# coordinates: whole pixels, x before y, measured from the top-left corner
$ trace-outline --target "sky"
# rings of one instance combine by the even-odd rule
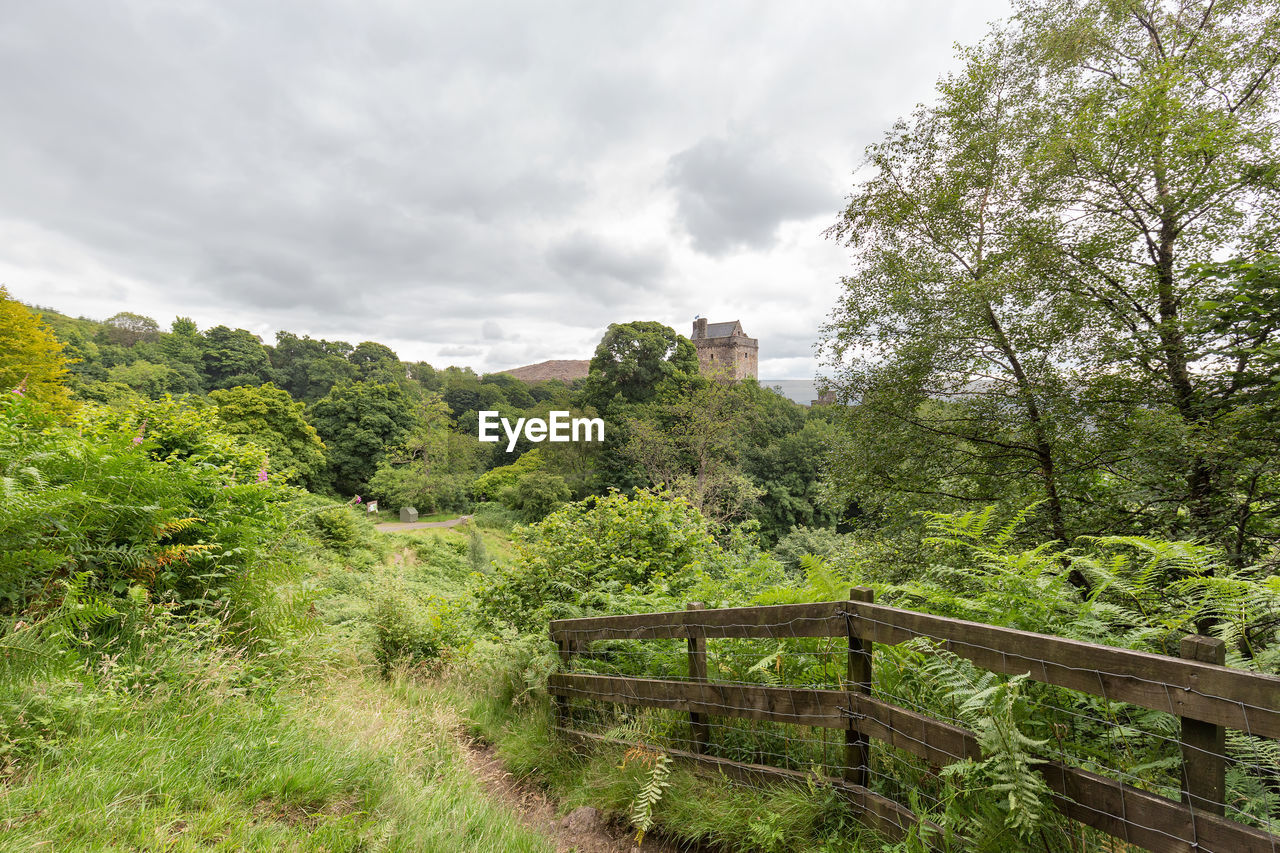
[[[694,315],[738,321],[760,342],[760,378],[811,378],[822,370],[814,349],[850,268],[849,251],[824,236],[854,184],[866,147],[932,95],[938,77],[957,67],[954,46],[973,43],[1010,10],[1007,0],[748,2],[425,2],[421,0],[43,0],[8,5],[0,27],[0,280],[19,301],[100,320],[124,310],[154,317],[164,329],[176,316],[247,329],[273,344],[278,329],[319,338],[386,343],[404,360],[499,370],[551,359],[588,358],[609,323],[656,319],[688,336]]]

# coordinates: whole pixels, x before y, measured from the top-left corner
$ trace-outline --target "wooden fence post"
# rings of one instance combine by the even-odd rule
[[[578,643],[566,637],[556,637],[553,633],[553,639],[558,645],[562,671],[568,672],[572,665],[572,659],[578,651]],[[557,727],[564,729],[569,729],[570,717],[569,698],[565,696],[555,696]]]
[[[1194,809],[1221,816],[1225,814],[1225,727],[1184,717],[1181,720],[1181,748],[1183,756],[1183,802],[1189,803]],[[1180,656],[1185,659],[1220,665],[1225,664],[1225,644],[1223,640],[1201,635],[1187,635],[1180,642]]]
[[[872,681],[872,664],[873,644],[871,640],[859,637],[856,632],[854,618],[846,617],[848,625],[847,689],[851,693],[870,694]],[[844,777],[846,781],[866,787],[869,780],[869,736],[855,727],[856,720],[851,717],[845,732],[846,746]],[[852,587],[849,596],[850,600],[871,603],[874,599],[874,591],[867,587]],[[851,700],[850,712],[855,711]]]
[[[690,627],[688,642],[688,662],[689,676],[691,680],[705,682],[707,678],[706,640],[702,629]],[[690,719],[692,735],[692,752],[702,754],[706,752],[710,737],[706,716],[702,713],[690,712]],[[700,602],[691,602],[686,605],[686,610],[701,610],[706,606]]]

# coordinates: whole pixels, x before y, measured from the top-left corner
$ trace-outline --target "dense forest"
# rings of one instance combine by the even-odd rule
[[[804,408],[755,383],[703,377],[691,341],[648,319],[610,325],[581,383],[539,382],[402,360],[382,343],[325,341],[282,331],[268,344],[246,331],[122,312],[98,321],[20,303],[0,288],[0,840],[13,849],[550,849],[487,800],[467,775],[458,730],[495,746],[506,766],[571,806],[593,804],[639,831],[742,850],[1115,850],[1111,840],[1062,818],[1034,766],[1047,753],[1177,800],[1181,768],[1176,717],[988,672],[923,645],[877,646],[877,694],[982,733],[983,758],[940,768],[890,748],[872,755],[875,790],[908,801],[933,829],[893,845],[872,834],[815,785],[763,790],[695,776],[661,759],[688,719],[668,712],[595,715],[599,734],[641,740],[643,749],[578,755],[551,735],[549,618],[843,599],[855,584],[898,607],[1172,656],[1188,633],[1222,639],[1229,667],[1280,675],[1280,159],[1276,131],[1280,13],[1268,2],[1156,4],[1025,2],[940,81],[936,94],[876,143],[829,236],[849,249],[853,267],[821,338],[834,404]],[[844,688],[844,647],[738,639],[715,646],[712,680]],[[1231,819],[1273,832],[1280,826],[1280,755],[1274,741],[1228,731],[1225,806]],[[830,763],[827,742],[755,721],[717,731],[726,757],[775,760],[802,775]],[[485,444],[476,438],[482,409],[513,420],[563,410],[606,421],[604,442]],[[609,640],[583,666],[604,674],[689,676],[684,639],[649,650]],[[393,509],[473,518],[455,529],[406,532],[374,528],[364,504]]]
[[[593,359],[590,378],[572,387],[557,380],[529,383],[500,372],[478,376],[470,368],[401,361],[389,347],[375,342],[324,341],[281,331],[269,346],[247,331],[218,326],[202,331],[188,318],[177,318],[166,332],[151,318],[125,311],[100,322],[44,310],[40,314],[61,343],[71,397],[115,411],[122,424],[154,423],[187,411],[215,418],[227,432],[254,440],[269,452],[268,471],[317,493],[376,500],[390,508],[413,506],[424,514],[467,511],[480,502],[528,523],[561,504],[618,488],[657,487],[686,498],[719,523],[755,520],[767,542],[774,542],[795,526],[829,526],[833,519],[817,499],[818,465],[833,437],[832,412],[810,411],[752,383],[724,384],[701,377],[692,343],[659,323],[644,321],[611,325]],[[606,418],[606,441],[535,445],[523,436],[514,448],[477,442],[477,412],[484,409],[514,421],[559,410]],[[23,377],[15,365],[3,377],[13,386]]]

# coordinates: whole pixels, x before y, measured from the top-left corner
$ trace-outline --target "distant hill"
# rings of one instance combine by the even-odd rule
[[[587,377],[589,370],[589,360],[549,360],[537,364],[519,367],[499,372],[513,376],[518,379],[529,382],[535,382],[555,379],[570,382]]]

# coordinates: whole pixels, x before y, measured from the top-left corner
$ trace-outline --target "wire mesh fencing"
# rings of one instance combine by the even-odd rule
[[[561,651],[562,669],[549,678],[560,732],[584,742],[640,743],[713,768],[745,785],[819,781],[842,791],[859,819],[894,839],[919,831],[942,833],[937,823],[974,795],[973,780],[985,780],[999,797],[1026,797],[1025,807],[1049,806],[1037,827],[1046,848],[1066,850],[1146,850],[1280,853],[1280,678],[1224,666],[1222,641],[1200,636],[1184,637],[1178,657],[1135,651],[875,605],[870,590],[857,588],[847,601],[709,610],[695,604],[685,611],[557,620],[549,628]]]

